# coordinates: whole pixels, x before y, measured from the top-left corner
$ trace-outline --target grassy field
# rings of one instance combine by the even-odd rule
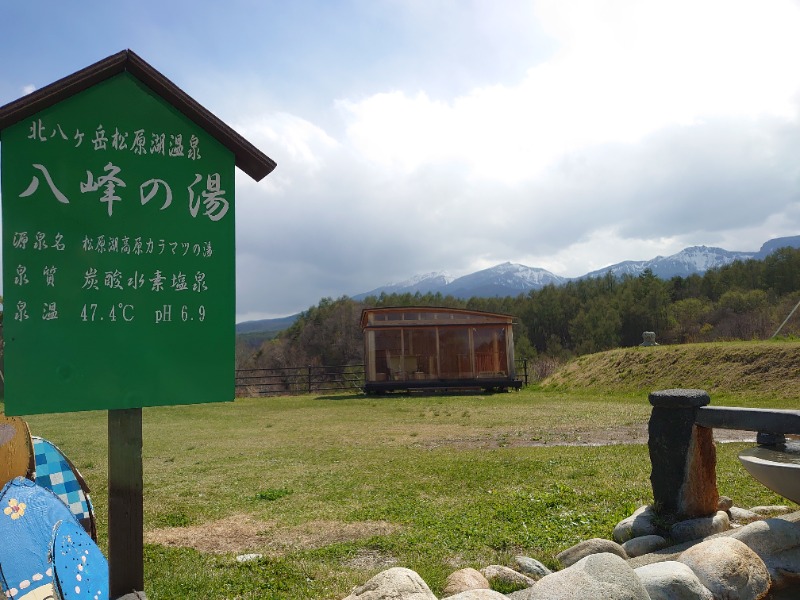
[[[438,596],[448,574],[460,567],[507,563],[514,554],[527,554],[553,567],[556,553],[588,537],[610,537],[614,525],[640,505],[651,501],[646,426],[650,411],[646,392],[667,387],[703,387],[695,377],[646,389],[649,383],[665,383],[653,365],[669,361],[675,371],[674,349],[665,347],[582,358],[543,386],[509,394],[366,397],[358,394],[238,400],[225,404],[144,409],[145,563],[146,593],[151,600],[202,597],[221,599],[341,599],[375,573],[391,566],[406,566],[419,572]],[[104,411],[29,417],[31,432],[56,442],[74,462],[92,486],[103,548],[107,529],[107,437]],[[767,373],[754,383],[768,381],[768,392],[753,383],[743,389],[740,375],[726,373],[731,385],[716,387],[711,404],[798,408],[797,378],[787,380],[784,393]],[[784,502],[747,476],[735,456],[745,443],[718,444],[718,486],[741,506]],[[772,357],[773,370],[798,368],[800,343],[766,349],[751,345],[752,353],[791,351],[782,359]],[[263,555],[258,560],[240,564],[235,557],[249,552]],[[696,364],[705,364],[711,348],[697,347]],[[738,361],[745,369],[763,358]],[[593,384],[580,379],[592,372]]]

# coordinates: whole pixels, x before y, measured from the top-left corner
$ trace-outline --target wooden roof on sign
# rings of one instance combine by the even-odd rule
[[[122,72],[128,72],[135,77],[192,121],[211,135],[234,154],[236,166],[256,181],[261,180],[276,167],[276,163],[217,117],[202,106],[177,86],[131,50],[124,50],[31,93],[0,108],[0,130],[8,127]]]

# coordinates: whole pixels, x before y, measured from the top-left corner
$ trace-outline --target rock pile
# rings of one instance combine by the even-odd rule
[[[800,598],[800,512],[773,516],[790,511],[785,507],[755,507],[749,510],[737,509],[728,498],[721,497],[717,513],[709,517],[668,524],[659,521],[651,507],[643,507],[617,525],[610,540],[597,538],[584,541],[558,554],[556,558],[563,568],[554,572],[532,557],[515,557],[513,568],[493,564],[481,570],[467,568],[454,572],[448,577],[442,597],[451,600],[761,600],[782,593],[788,598]],[[382,572],[354,590],[345,600],[438,600],[427,585],[413,570],[397,567]],[[518,590],[504,595],[493,588]]]

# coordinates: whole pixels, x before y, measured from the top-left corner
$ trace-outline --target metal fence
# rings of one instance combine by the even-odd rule
[[[324,391],[357,391],[364,385],[364,366],[360,364],[354,365],[313,366],[265,369],[236,369],[236,396],[286,395],[291,394],[301,394]]]
[[[304,394],[329,391],[334,392],[352,392],[361,390],[365,382],[363,363],[353,365],[338,365],[259,369],[237,369],[235,373],[236,396],[258,396]],[[528,362],[525,358],[516,361],[517,371],[524,385],[528,385]]]

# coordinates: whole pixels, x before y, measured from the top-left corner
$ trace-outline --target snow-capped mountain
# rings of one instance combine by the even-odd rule
[[[565,283],[567,279],[556,275],[544,269],[529,267],[524,265],[507,262],[496,266],[467,275],[454,280],[440,291],[458,298],[468,298],[474,296],[486,297],[515,295],[536,289],[540,289],[550,284],[559,285]]]
[[[455,279],[443,273],[428,273],[394,284],[386,285],[353,297],[358,300],[370,296],[378,296],[382,293],[422,293],[439,293],[460,298],[468,298],[474,296],[482,296],[486,297],[514,295],[534,289],[540,289],[549,284],[562,284],[568,280],[543,269],[528,267],[523,265],[508,262]]]
[[[659,256],[653,259],[644,261],[625,261],[589,273],[580,278],[600,277],[610,272],[617,276],[628,275],[637,276],[647,269],[651,270],[658,278],[667,279],[676,276],[684,277],[693,274],[702,274],[711,269],[725,266],[737,260],[747,260],[756,256],[755,252],[749,252],[728,251],[721,248],[701,246],[693,246],[667,257]]]
[[[382,293],[391,294],[402,294],[409,293],[414,294],[418,292],[422,294],[431,293],[435,293],[445,287],[455,279],[446,273],[440,272],[431,272],[422,275],[418,275],[398,283],[388,284],[367,292],[354,296],[354,299],[359,300],[369,296],[378,296]]]
[[[572,280],[603,276],[610,272],[617,277],[627,275],[636,277],[649,268],[658,278],[669,279],[675,276],[685,277],[694,274],[703,274],[709,270],[727,265],[736,260],[756,259],[761,260],[779,248],[788,247],[800,248],[800,236],[770,239],[756,252],[729,251],[721,248],[702,246],[688,247],[673,255],[665,257],[661,256],[646,261],[626,261],[608,266],[575,278],[560,277],[546,270],[508,262],[454,279],[442,273],[430,273],[418,276],[396,284],[387,285],[353,297],[359,299],[384,293],[440,293],[460,298],[504,296],[513,296],[550,285],[560,285]]]

